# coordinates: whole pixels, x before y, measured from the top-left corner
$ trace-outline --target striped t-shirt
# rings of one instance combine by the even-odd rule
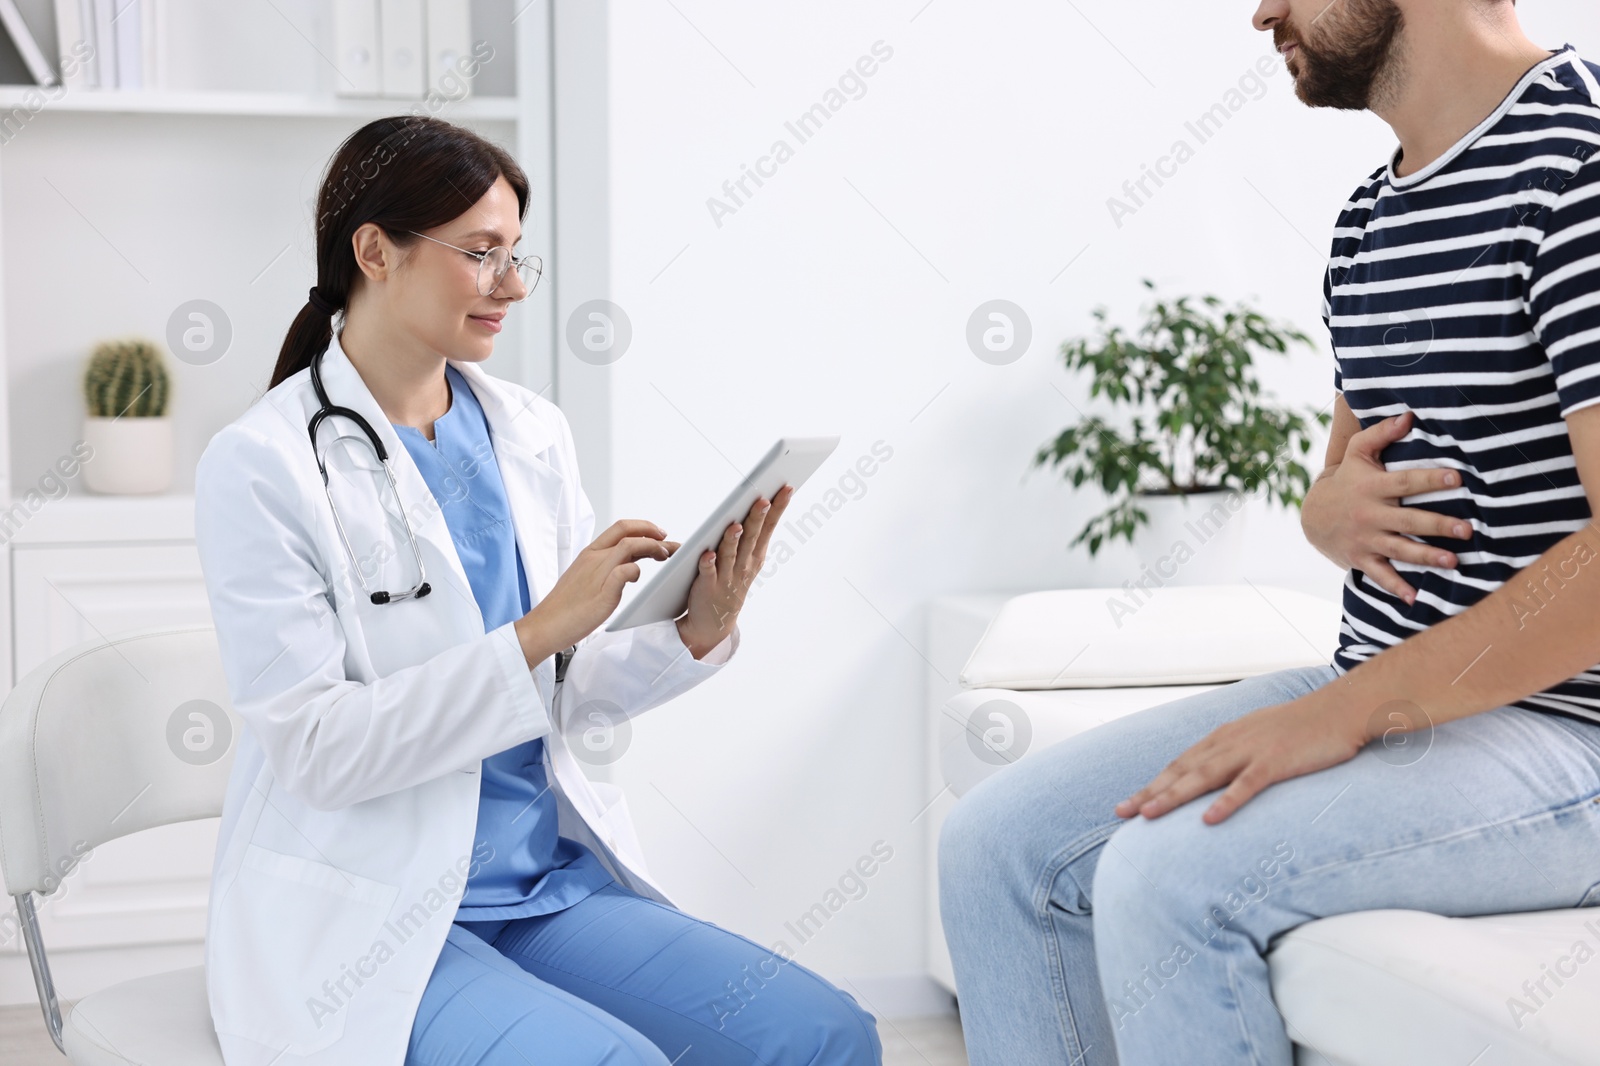
[[[1338,215],[1324,287],[1323,313],[1335,351],[1335,386],[1364,427],[1408,409],[1414,413],[1413,428],[1381,454],[1386,469],[1449,467],[1460,471],[1461,487],[1405,497],[1400,502],[1467,520],[1472,539],[1413,538],[1457,553],[1460,566],[1450,569],[1393,561],[1418,594],[1411,606],[1353,569],[1345,578],[1340,643],[1331,665],[1339,673],[1437,622],[1461,612],[1508,580],[1521,592],[1523,626],[1536,625],[1538,611],[1589,558],[1576,558],[1518,574],[1591,517],[1563,418],[1600,400],[1600,118],[1600,69],[1567,46],[1529,69],[1495,110],[1442,156],[1416,172],[1397,178],[1393,158],[1357,190]],[[1600,722],[1600,665],[1516,704]]]

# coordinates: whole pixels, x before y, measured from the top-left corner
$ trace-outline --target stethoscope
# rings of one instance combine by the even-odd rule
[[[310,361],[310,376],[320,406],[308,422],[308,431],[336,527],[361,585],[373,604],[380,605],[411,598],[421,599],[432,591],[426,579],[420,548],[400,497],[386,448],[365,418],[355,410],[331,404],[320,375],[322,352],[317,352]],[[404,526],[418,572],[418,583],[410,589],[397,592],[370,589],[347,535],[331,492],[324,456],[317,444],[317,431],[323,421],[334,416],[342,416],[354,422],[361,430],[384,470]],[[560,684],[576,648],[575,644],[555,655],[555,681]],[[358,439],[352,435],[341,434],[333,441]]]
[[[332,404],[325,390],[320,373],[321,351],[310,360],[310,376],[320,406],[308,422],[308,432],[337,530],[363,590],[375,606],[412,598],[420,598],[429,594],[431,587],[426,580],[420,548],[398,492],[398,488],[384,444],[363,416],[352,409]],[[399,512],[414,557],[419,581],[410,589],[394,592],[370,589],[359,560],[353,550],[332,495],[324,454],[318,447],[317,432],[323,421],[334,416],[344,417],[355,423],[361,430],[384,470]],[[354,435],[340,434],[333,441],[358,439]]]

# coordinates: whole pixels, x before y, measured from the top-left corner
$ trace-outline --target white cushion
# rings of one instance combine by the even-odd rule
[[[939,761],[943,779],[957,798],[964,795],[982,780],[1022,758],[1103,723],[1143,709],[1217,687],[1213,685],[1026,691],[993,688],[962,691],[944,703],[937,727],[940,747]]]
[[[1600,1060],[1600,906],[1469,918],[1451,918],[1410,910],[1362,911],[1309,922],[1284,935],[1269,954],[1272,994],[1294,1041],[1318,1050],[1329,1062],[1362,1066],[1572,1066]],[[1535,988],[1536,1002],[1522,984],[1544,980],[1546,995]],[[1513,1017],[1513,1000],[1520,1001],[1533,1012]],[[1563,985],[1545,975],[1555,970]]]
[[[1341,611],[1339,603],[1298,591],[1270,586],[1245,584],[1170,586],[1131,593],[1122,589],[1064,589],[1029,593],[1009,599],[995,616],[958,677],[962,687],[1025,690],[1223,683],[1279,669],[1329,663],[1337,646]]]
[[[224,1062],[209,1010],[203,967],[195,967],[126,981],[85,996],[74,1005],[65,1019],[63,1038],[68,1061],[76,1066],[223,1066]]]

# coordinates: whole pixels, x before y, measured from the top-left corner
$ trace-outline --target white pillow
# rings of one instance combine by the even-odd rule
[[[1221,683],[1280,669],[1329,663],[1338,642],[1341,608],[1338,602],[1280,587],[1245,584],[1180,586],[1134,590],[1105,588],[1046,590],[1010,598],[994,617],[960,674],[962,688],[1051,689]]]

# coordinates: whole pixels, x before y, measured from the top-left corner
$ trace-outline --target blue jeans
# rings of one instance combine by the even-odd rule
[[[1265,953],[1276,936],[1313,919],[1351,911],[1398,907],[1460,916],[1600,904],[1600,725],[1509,707],[1451,721],[1387,747],[1376,740],[1346,763],[1271,785],[1218,826],[1200,818],[1219,789],[1155,819],[1118,819],[1112,807],[1155,777],[1174,758],[1222,723],[1313,691],[1337,676],[1329,666],[1269,673],[1117,719],[1024,758],[978,784],[955,806],[942,828],[938,855],[941,913],[956,976],[962,1025],[972,1066],[1158,1064],[1292,1066],[1292,1044],[1271,997]]]
[[[738,935],[637,894],[612,881],[570,907],[548,914],[509,920],[453,923],[425,989],[412,1028],[406,1066],[668,1066],[876,1066],[883,1055],[874,1017],[818,975]]]

